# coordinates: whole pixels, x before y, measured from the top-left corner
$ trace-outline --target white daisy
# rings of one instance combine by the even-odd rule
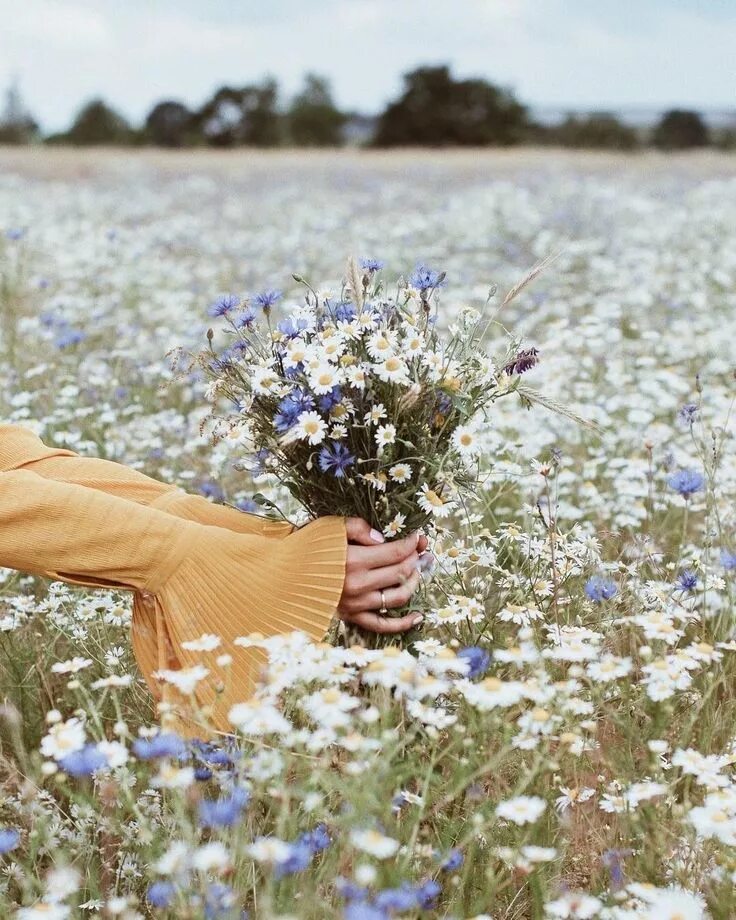
[[[304,411],[299,416],[296,423],[291,430],[293,431],[296,438],[302,440],[308,440],[309,444],[314,445],[321,443],[326,437],[327,424],[321,416],[315,411]]]
[[[389,468],[388,475],[394,481],[401,483],[405,482],[411,479],[412,475],[412,470],[410,464],[401,462],[403,463],[395,464]]]
[[[407,365],[403,359],[395,355],[390,355],[382,362],[375,365],[374,368],[375,373],[382,381],[393,383],[409,383],[410,379]]]
[[[362,830],[354,829],[350,835],[350,839],[353,846],[362,851],[368,853],[378,859],[385,859],[394,855],[398,851],[399,845],[398,841],[379,832],[374,830]]]
[[[513,822],[518,825],[522,825],[535,822],[542,815],[546,808],[545,800],[537,796],[526,796],[522,795],[502,802],[496,807],[496,813],[499,817]]]
[[[424,483],[421,488],[416,494],[418,499],[418,504],[425,512],[430,513],[437,518],[444,518],[450,515],[455,509],[455,503],[451,500],[445,499],[436,491],[431,489],[427,483]]]
[[[400,533],[404,528],[406,519],[404,514],[400,513],[397,513],[392,520],[384,527],[383,532],[384,536],[389,537],[393,537]]]
[[[383,360],[396,353],[397,340],[397,336],[396,332],[389,330],[378,330],[369,337],[366,346],[371,357],[375,360]]]
[[[374,435],[376,443],[380,449],[391,444],[395,443],[396,437],[396,427],[391,424],[385,424],[378,427]]]
[[[471,458],[476,457],[480,449],[480,446],[475,426],[467,425],[459,425],[453,433],[451,440],[453,445],[459,454],[464,458]]]
[[[332,364],[325,362],[310,370],[308,375],[311,387],[316,394],[326,394],[331,392],[333,388],[342,382],[342,373],[341,369]]]

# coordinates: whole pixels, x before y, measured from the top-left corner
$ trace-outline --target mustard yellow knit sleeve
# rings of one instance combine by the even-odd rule
[[[343,517],[323,517],[277,540],[180,519],[168,512],[74,483],[50,480],[26,468],[0,471],[0,565],[84,585],[128,588],[136,592],[131,639],[139,665],[154,695],[167,699],[155,670],[201,663],[203,654],[181,646],[211,633],[223,640],[216,653],[232,655],[232,663],[222,672],[213,662],[207,677],[196,687],[193,700],[197,707],[209,707],[214,727],[227,732],[229,706],[250,696],[261,659],[258,651],[233,644],[236,637],[256,632],[268,635],[298,629],[319,640],[324,636],[342,593],[347,543]]]
[[[82,456],[71,450],[48,446],[28,428],[14,424],[0,424],[0,470],[25,469],[33,471],[46,478],[86,486],[138,503],[152,506],[184,519],[226,528],[235,532],[257,534],[272,538],[283,538],[295,529],[289,522],[273,521],[259,515],[242,512],[222,504],[216,504],[201,496],[189,493],[170,484],[164,483],[117,462]]]

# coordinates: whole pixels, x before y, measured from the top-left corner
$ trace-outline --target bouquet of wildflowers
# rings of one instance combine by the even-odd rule
[[[520,389],[519,374],[536,364],[537,350],[520,351],[514,341],[498,365],[484,351],[483,342],[492,320],[475,309],[466,309],[443,331],[438,296],[446,276],[422,265],[390,291],[385,288],[378,262],[365,259],[359,264],[350,259],[341,290],[334,295],[319,294],[301,276],[292,276],[305,287],[304,299],[277,316],[279,292],[269,291],[244,300],[227,294],[210,307],[210,315],[222,317],[230,339],[221,351],[213,347],[214,333],[208,331],[209,347],[198,357],[210,380],[208,398],[217,406],[225,396],[231,411],[217,418],[216,436],[234,435],[254,459],[253,471],[274,473],[311,515],[361,516],[389,539],[445,520],[462,506],[463,495],[478,482],[479,428],[496,399]]]

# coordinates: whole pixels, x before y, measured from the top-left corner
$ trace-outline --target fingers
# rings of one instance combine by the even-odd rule
[[[423,617],[420,613],[414,612],[399,618],[385,617],[373,612],[364,611],[341,618],[353,624],[370,631],[383,634],[394,634],[404,632],[422,622]]]
[[[352,614],[368,610],[380,610],[382,603],[381,590],[373,590],[368,592],[344,593],[339,608],[341,613]],[[386,588],[383,592],[387,608],[393,609],[402,606],[408,602],[416,589],[421,578],[420,572],[416,568],[413,574],[401,584]]]
[[[371,525],[363,519],[358,517],[348,517],[345,522],[347,538],[349,542],[355,543],[366,546],[373,546],[385,542],[385,537],[378,530],[371,528]]]
[[[360,569],[376,568],[398,564],[405,560],[407,556],[416,551],[420,540],[419,534],[415,532],[400,540],[389,541],[379,545],[348,546],[347,567],[348,571]]]
[[[412,577],[420,569],[419,556],[415,551],[408,556],[399,564],[372,569],[366,569],[362,574],[357,572],[351,582],[356,593],[362,594],[402,584]]]

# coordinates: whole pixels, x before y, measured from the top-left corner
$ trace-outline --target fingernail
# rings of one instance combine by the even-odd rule
[[[420,624],[424,620],[424,616],[420,614],[412,621],[412,626],[416,626]]]
[[[371,538],[374,542],[380,543],[385,542],[385,537],[379,531],[375,529],[371,529],[369,534]]]

